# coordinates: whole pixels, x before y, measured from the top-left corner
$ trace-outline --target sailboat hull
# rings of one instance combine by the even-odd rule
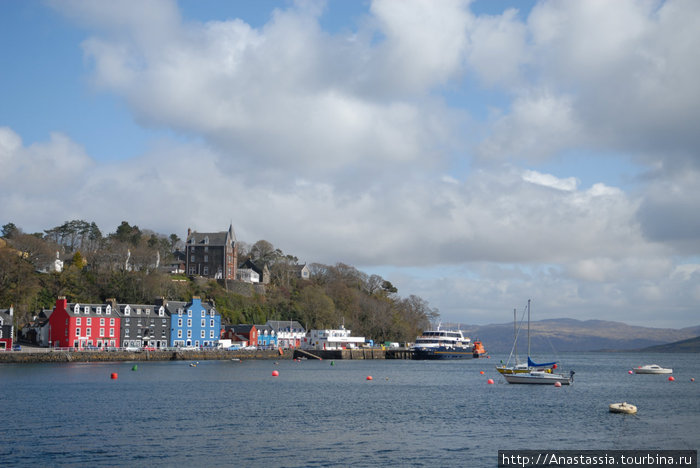
[[[557,374],[545,372],[528,372],[530,373],[512,374],[502,374],[508,383],[513,384],[529,384],[552,385],[558,382],[562,385],[569,385],[572,381],[572,376],[565,376],[561,374]]]

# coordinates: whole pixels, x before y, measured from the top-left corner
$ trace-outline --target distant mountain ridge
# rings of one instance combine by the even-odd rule
[[[558,318],[530,322],[531,349],[533,353],[544,353],[576,351],[617,350],[635,350],[694,338],[700,336],[700,326],[688,327],[680,329],[641,327],[613,321],[595,320],[584,321],[568,318]],[[481,340],[489,353],[509,353],[513,346],[513,322],[500,324],[476,325],[442,324],[442,328],[460,328],[473,340]],[[527,323],[523,322],[518,337],[518,353],[524,356],[527,352]]]

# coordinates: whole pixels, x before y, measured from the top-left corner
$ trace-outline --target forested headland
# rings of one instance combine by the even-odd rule
[[[174,261],[174,253],[185,245],[176,234],[166,235],[123,222],[111,233],[103,234],[94,222],[73,220],[37,233],[27,233],[12,223],[3,224],[0,241],[0,308],[14,307],[16,327],[20,327],[43,309],[52,309],[58,296],[66,296],[69,302],[102,303],[109,298],[115,298],[119,303],[150,304],[158,297],[179,301],[188,301],[194,296],[214,301],[224,324],[263,324],[268,320],[296,320],[307,328],[337,328],[342,323],[355,334],[381,341],[411,341],[438,316],[438,311],[430,307],[426,301],[414,295],[402,297],[391,283],[377,275],[369,275],[345,264],[326,265],[317,263],[309,263],[310,279],[303,280],[290,274],[291,267],[299,262],[297,257],[283,252],[264,239],[251,244],[238,241],[238,264],[250,259],[259,264],[266,264],[270,271],[270,282],[263,289],[250,287],[246,293],[228,291],[224,282],[170,273],[166,267]],[[57,260],[57,254],[64,263],[61,272],[52,271],[51,265]]]

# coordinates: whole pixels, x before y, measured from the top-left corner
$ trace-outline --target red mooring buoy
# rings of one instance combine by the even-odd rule
[[[373,380],[373,377],[372,376],[368,376],[367,375],[366,380]]]
[[[484,373],[484,371],[480,371],[480,374],[483,375]]]
[[[279,372],[277,370],[273,370],[272,372],[272,376],[274,377],[278,377],[279,376]]]
[[[118,374],[116,373],[111,373],[111,379],[116,379],[118,378]]]
[[[555,382],[554,386],[556,387],[560,387],[563,385],[559,382]]]
[[[494,380],[492,379],[488,379],[487,382],[487,384],[494,384]]]
[[[675,381],[675,378],[673,376],[669,376],[668,379],[670,381]]]

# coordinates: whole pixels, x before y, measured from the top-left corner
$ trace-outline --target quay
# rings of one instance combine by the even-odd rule
[[[282,354],[276,349],[272,350],[256,350],[252,351],[242,350],[233,351],[225,350],[164,350],[148,351],[144,350],[136,351],[119,350],[115,351],[94,351],[54,350],[47,348],[38,348],[30,350],[0,352],[0,363],[50,363],[73,362],[107,362],[130,361],[158,361],[191,360],[202,361],[206,360],[255,359],[259,360],[266,359],[274,360],[291,359],[293,354],[290,349]]]
[[[388,359],[412,359],[412,351],[404,348],[381,349],[373,348],[359,348],[355,349],[325,350],[313,350],[295,349],[293,355],[295,359],[303,358],[310,359],[320,359],[327,360],[331,359],[340,360]]]
[[[255,359],[259,360],[308,359],[331,360],[396,359],[412,360],[412,352],[406,348],[392,349],[366,348],[333,350],[304,350],[299,348],[284,350],[281,355],[278,349],[268,350],[177,350],[169,349],[150,351],[145,350],[135,351],[118,350],[114,351],[82,350],[62,350],[46,348],[26,348],[21,351],[12,351],[0,352],[0,363],[50,363],[73,362],[98,362],[191,360],[202,361],[206,360]]]

